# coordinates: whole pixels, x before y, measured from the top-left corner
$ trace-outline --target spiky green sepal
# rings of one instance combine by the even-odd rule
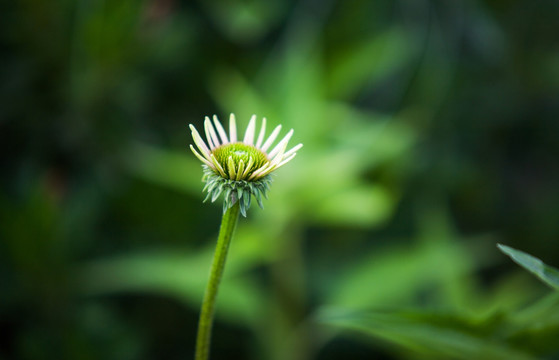
[[[204,174],[202,179],[206,184],[203,190],[208,192],[204,202],[210,199],[213,203],[219,198],[222,193],[224,194],[223,212],[232,207],[235,203],[239,202],[241,214],[246,218],[246,211],[250,208],[252,196],[254,196],[260,208],[263,208],[262,197],[267,198],[267,193],[272,181],[271,175],[267,175],[255,181],[237,180],[227,179],[218,174],[212,169],[206,165],[202,165]]]

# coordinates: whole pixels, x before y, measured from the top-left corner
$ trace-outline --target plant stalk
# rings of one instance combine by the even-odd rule
[[[208,360],[209,356],[211,337],[211,333],[217,295],[224,268],[229,246],[238,221],[240,210],[239,202],[237,202],[223,214],[218,239],[214,256],[210,271],[210,275],[203,301],[199,320],[195,356],[195,360]]]

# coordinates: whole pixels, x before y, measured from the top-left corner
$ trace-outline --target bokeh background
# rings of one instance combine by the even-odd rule
[[[201,126],[204,116],[216,114],[224,121],[232,111],[243,129],[252,113],[296,131],[291,144],[305,143],[294,162],[278,171],[264,211],[254,206],[240,222],[232,247],[219,299],[212,351],[214,359],[512,359],[559,358],[559,303],[556,294],[497,250],[498,242],[529,252],[551,265],[559,266],[559,1],[519,1],[214,0],[202,1],[150,0],[17,0],[0,4],[0,359],[191,359],[199,309],[221,216],[221,204],[202,204],[201,165],[186,147],[192,142],[187,124]]]

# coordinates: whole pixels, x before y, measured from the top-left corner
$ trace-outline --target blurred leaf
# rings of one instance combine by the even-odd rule
[[[384,116],[370,111],[365,111],[329,98],[324,90],[330,73],[324,69],[322,53],[314,32],[306,28],[301,30],[302,34],[286,44],[287,48],[276,56],[271,57],[254,79],[248,79],[235,69],[223,68],[212,79],[210,90],[218,104],[227,111],[234,111],[241,118],[248,118],[253,113],[265,115],[270,121],[270,125],[281,123],[287,128],[293,126],[295,130],[295,141],[306,144],[296,159],[277,176],[289,173],[276,183],[269,199],[274,201],[274,209],[267,209],[263,216],[288,221],[311,221],[323,225],[341,225],[365,227],[378,226],[389,219],[398,201],[398,195],[377,184],[364,181],[363,177],[366,172],[378,165],[393,161],[399,156],[406,156],[416,140],[415,130],[405,123],[405,118]],[[401,45],[401,35],[394,33],[374,46],[390,45],[389,38]],[[366,69],[372,67],[369,60]]]
[[[273,209],[267,209],[262,216],[283,219],[283,223],[310,221],[326,226],[339,225],[366,227],[377,226],[389,220],[397,203],[398,195],[377,184],[364,181],[363,176],[370,169],[407,154],[416,140],[415,130],[405,123],[405,118],[385,116],[333,100],[326,95],[325,86],[330,73],[324,69],[322,52],[315,31],[304,28],[298,36],[286,44],[287,48],[276,56],[271,57],[254,79],[248,79],[235,69],[223,68],[215,74],[210,85],[210,90],[218,104],[227,111],[234,111],[241,118],[248,118],[253,113],[265,115],[270,121],[270,125],[281,123],[287,128],[293,126],[295,130],[295,141],[304,143],[305,147],[287,169],[282,169],[278,177],[288,173],[275,186],[269,197],[275,204]],[[394,32],[357,57],[365,59],[370,52],[385,45],[397,47],[402,44],[403,38]],[[366,69],[388,66],[387,64],[374,66],[368,60]],[[345,87],[360,87],[353,83]]]
[[[98,296],[102,295],[135,292],[158,294],[163,294],[174,298],[194,308],[198,308],[201,303],[207,280],[211,259],[211,250],[193,254],[161,253],[157,254],[137,254],[96,261],[85,266],[80,280],[84,294]],[[263,301],[257,287],[245,278],[238,276],[234,266],[228,266],[225,271],[224,278],[220,288],[220,293],[216,312],[217,316],[235,322],[253,324],[260,319],[261,305]]]
[[[371,39],[366,39],[344,53],[334,65],[329,75],[330,84],[329,85],[335,95],[346,97],[354,95],[357,91],[361,90],[366,83],[373,84],[382,78],[391,74],[405,62],[409,58],[410,50],[410,45],[403,32],[398,29],[394,29],[385,32]]]
[[[510,342],[516,344],[520,347],[532,350],[536,354],[540,354],[545,355],[550,353],[556,355],[559,353],[559,349],[557,343],[557,339],[559,339],[559,323],[555,322],[554,324],[536,325],[527,328],[514,334],[510,339]],[[549,357],[554,359],[557,357]]]
[[[208,12],[216,27],[233,40],[242,43],[255,41],[260,39],[268,33],[282,18],[285,14],[287,9],[286,3],[282,1],[268,1],[264,3],[259,1],[233,1],[213,0],[211,1],[200,1],[200,3]]]
[[[559,290],[559,270],[547,265],[537,258],[519,250],[514,249],[505,245],[499,244],[497,246],[500,250],[511,258],[511,259],[524,268],[535,275],[545,283],[556,290]]]
[[[463,248],[456,243],[445,244],[425,243],[418,246],[395,247],[383,250],[375,249],[369,254],[360,259],[329,285],[327,304],[355,308],[364,308],[383,304],[406,303],[422,290],[446,280],[446,274],[441,269],[440,264],[453,263],[453,271],[456,276],[464,276],[473,270]]]
[[[534,304],[514,315],[513,319],[518,325],[518,329],[513,332],[510,337],[513,342],[524,348],[543,354],[547,352],[559,351],[559,347],[557,340],[559,337],[559,292],[553,292]]]
[[[342,310],[327,310],[320,311],[317,318],[320,323],[331,325],[344,330],[350,330],[377,338],[383,339],[411,350],[426,354],[431,358],[474,359],[490,359],[523,360],[534,359],[534,357],[507,343],[503,329],[506,325],[505,318],[501,316],[496,316],[480,320],[433,312],[350,312]]]
[[[247,119],[253,114],[266,117],[270,120],[269,127],[278,125],[278,117],[273,113],[260,92],[251,85],[246,78],[236,70],[229,68],[217,68],[213,73],[209,83],[210,91],[215,99],[223,110],[224,115],[218,116],[223,120],[227,119],[228,113],[234,113],[239,121],[237,124],[242,130],[244,125],[249,121],[241,119]]]
[[[552,293],[537,301],[533,304],[523,309],[519,313],[515,315],[515,320],[521,323],[525,323],[532,324],[536,323],[541,324],[542,322],[553,321],[559,322],[559,292],[552,292]],[[554,316],[550,316],[550,314],[554,314]]]
[[[186,146],[184,152],[179,152],[159,149],[155,147],[139,143],[129,150],[128,155],[125,159],[126,164],[133,174],[151,182],[170,187],[177,190],[182,191],[202,197],[202,192],[203,184],[201,180],[202,176],[202,172],[201,163],[192,155]]]
[[[324,201],[317,205],[315,212],[313,213],[314,219],[326,224],[333,225],[340,224],[364,227],[384,222],[393,209],[394,200],[387,190],[379,186],[375,187],[369,186],[355,186],[338,193],[334,193],[326,197]]]

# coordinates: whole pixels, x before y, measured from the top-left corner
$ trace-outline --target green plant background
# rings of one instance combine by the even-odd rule
[[[243,129],[252,113],[296,131],[291,144],[305,143],[294,161],[277,172],[264,211],[254,206],[241,221],[231,251],[219,299],[212,351],[213,359],[559,359],[559,295],[496,249],[499,242],[530,253],[552,266],[559,267],[559,3],[555,1],[367,1],[363,0],[291,1],[62,0],[56,1],[18,0],[0,4],[0,359],[188,359],[193,356],[197,318],[221,215],[221,204],[202,204],[201,164],[187,149],[191,141],[188,123],[200,128],[204,116],[216,114],[224,120],[233,111]]]

